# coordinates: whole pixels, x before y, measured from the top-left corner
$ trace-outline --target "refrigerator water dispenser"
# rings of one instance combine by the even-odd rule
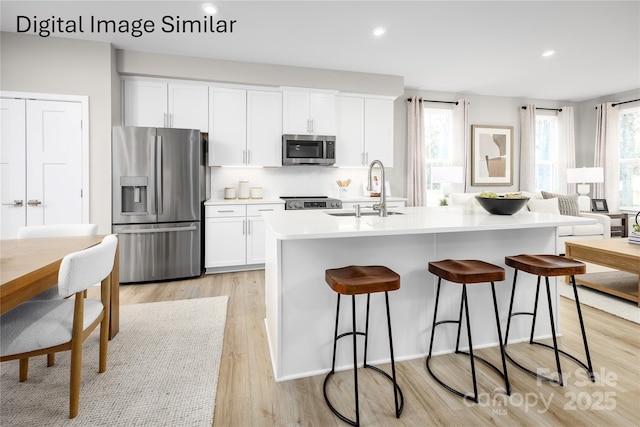
[[[121,214],[147,214],[147,197],[148,177],[144,176],[125,176],[120,177],[121,195]]]

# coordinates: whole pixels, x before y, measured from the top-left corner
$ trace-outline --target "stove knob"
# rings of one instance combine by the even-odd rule
[[[295,202],[294,205],[297,208],[302,208],[302,203],[298,202]]]
[[[333,208],[337,208],[337,202],[331,202],[331,207]]]

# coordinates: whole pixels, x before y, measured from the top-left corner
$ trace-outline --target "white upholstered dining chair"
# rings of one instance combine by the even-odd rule
[[[53,224],[26,226],[20,227],[17,232],[17,239],[44,238],[64,237],[79,236],[93,236],[97,235],[98,229],[98,224],[73,223],[69,224]],[[52,287],[31,298],[34,300],[61,299],[57,287]],[[53,366],[55,363],[55,353],[47,354],[47,366]]]
[[[65,256],[60,266],[58,277],[58,289],[61,296],[75,295],[74,298],[50,300],[30,300],[0,316],[0,362],[20,359],[20,380],[24,381],[28,374],[28,357],[60,351],[71,350],[70,401],[69,418],[75,418],[78,412],[81,376],[83,342],[99,324],[100,327],[99,373],[105,372],[106,368],[109,324],[111,278],[118,238],[114,235],[108,235],[98,245]],[[101,301],[82,297],[85,289],[101,281]]]

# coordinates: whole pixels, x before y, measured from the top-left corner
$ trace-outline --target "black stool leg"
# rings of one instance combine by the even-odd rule
[[[505,353],[505,349],[502,340],[501,330],[498,309],[497,300],[495,290],[495,286],[494,282],[491,282],[491,287],[493,299],[497,330],[501,356],[503,371],[503,375],[505,382],[505,390],[507,395],[510,395],[510,384],[508,378],[506,362]]]
[[[512,315],[514,298],[516,287],[518,270],[514,270],[514,276],[510,301],[508,316],[507,325],[504,342],[505,351],[508,344],[508,338],[509,334]]]
[[[574,275],[571,275],[571,280],[573,288],[576,305],[577,310],[581,329],[587,362],[587,366],[591,381],[595,383],[595,379],[589,350],[587,342],[587,339],[582,316],[580,304],[578,296],[577,288]],[[580,364],[585,365],[580,362]]]
[[[339,316],[340,306],[340,294],[337,294],[337,298],[336,317],[335,322],[334,343],[333,347],[332,366],[331,373],[333,374],[335,371],[335,365],[336,353],[338,337]]]
[[[549,312],[554,351],[558,373],[558,382],[560,386],[563,386],[563,379],[560,362],[558,349],[557,340],[555,329],[555,325],[553,313],[552,302],[550,289],[549,280],[548,276],[545,276],[546,287]]]
[[[537,316],[537,312],[539,300],[539,296],[541,280],[541,276],[537,276],[537,282],[536,293],[534,303],[534,310],[532,314],[533,315],[532,326],[530,334],[530,339],[529,343],[532,344],[534,343],[534,335],[535,327]]]
[[[354,377],[355,403],[355,426],[358,427],[359,425],[359,399],[358,392],[357,355],[357,339],[356,316],[356,308],[355,295],[352,295],[352,313],[353,341]]]
[[[428,357],[427,358],[427,363],[430,358],[431,358],[436,325],[437,313],[439,302],[439,297],[441,286],[441,278],[439,278],[438,281],[437,288],[436,297],[432,327]]]
[[[396,377],[395,362],[393,348],[392,334],[390,313],[388,293],[389,292],[385,291],[385,297],[387,317],[388,329],[389,342],[391,363],[392,373],[392,379],[394,390],[394,398],[395,404],[396,418],[399,418],[403,408],[399,407],[398,390]]]
[[[472,373],[474,394],[473,401],[478,402],[478,397],[476,375],[474,358],[472,341],[470,325],[470,319],[468,305],[466,288],[466,284],[463,284],[463,288],[462,297],[465,309],[465,315],[466,319],[469,350],[471,369]],[[456,351],[458,347],[458,343],[456,344]],[[460,324],[459,327],[460,330]]]

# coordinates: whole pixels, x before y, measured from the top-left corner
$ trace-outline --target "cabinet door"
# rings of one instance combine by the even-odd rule
[[[26,197],[25,193],[26,183],[26,152],[25,148],[26,130],[26,105],[25,100],[17,99],[2,99],[0,109],[0,200],[1,204],[0,217],[0,239],[15,239],[17,235],[17,229],[25,225],[26,211]]]
[[[325,94],[311,93],[310,96],[309,112],[312,123],[312,127],[311,131],[313,134],[326,135],[335,135],[336,130],[335,123],[335,95],[331,94]]]
[[[307,92],[283,92],[283,133],[288,134],[307,134],[311,133],[311,126],[309,108],[309,104],[310,94]]]
[[[210,88],[209,97],[210,106],[209,111],[209,166],[240,166],[246,164],[247,153],[246,148],[246,91],[237,89],[215,88]]]
[[[27,191],[26,195],[27,213],[26,225],[60,224],[65,223],[83,223],[82,207],[82,132],[81,128],[82,106],[77,102],[35,101],[28,101],[26,113],[28,126],[26,142],[27,160]]]
[[[154,81],[124,80],[124,120],[125,126],[158,127],[168,127],[167,104],[167,84],[162,82]]]
[[[247,220],[247,264],[260,264],[265,262],[265,228],[264,219],[261,217],[249,217]]]
[[[360,167],[365,165],[364,160],[364,98],[360,97],[356,97],[336,96],[336,138],[337,142],[336,153],[336,166],[343,167]]]
[[[246,228],[245,217],[229,217],[225,218],[205,218],[205,267],[208,268],[228,266],[244,265],[246,261]]]
[[[365,116],[364,120],[365,128],[364,134],[365,140],[366,162],[368,163],[376,159],[381,160],[385,167],[393,167],[393,152],[394,140],[393,129],[394,107],[393,100],[365,98]]]
[[[203,85],[187,85],[169,84],[168,89],[168,108],[170,115],[170,120],[169,127],[184,129],[197,129],[204,133],[208,132],[208,87]]]
[[[247,164],[258,166],[282,166],[282,94],[278,92],[256,91],[247,91],[247,145],[248,155]]]

